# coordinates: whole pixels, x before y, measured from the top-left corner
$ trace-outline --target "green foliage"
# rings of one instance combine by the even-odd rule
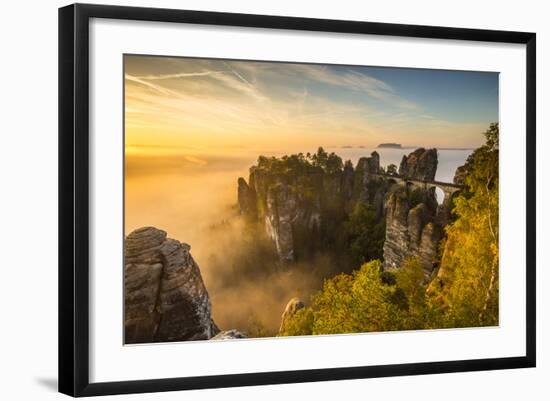
[[[361,261],[371,260],[351,274],[340,274],[325,281],[322,290],[312,297],[310,306],[289,320],[293,331],[288,330],[281,335],[327,334],[440,328],[449,327],[472,327],[498,324],[498,124],[492,124],[485,134],[486,143],[471,154],[463,170],[466,190],[454,199],[456,220],[446,227],[447,237],[443,244],[439,273],[433,281],[427,282],[422,263],[416,258],[406,259],[398,270],[384,271],[381,262],[373,256],[378,244],[374,239],[377,228],[373,208],[365,203],[357,205],[351,214],[346,229],[349,234],[351,252],[356,251]]]
[[[340,274],[324,281],[322,289],[311,298],[310,306],[300,310],[285,323],[283,335],[327,334],[457,327],[474,327],[498,324],[499,272],[499,175],[499,124],[491,124],[485,135],[486,143],[473,152],[460,172],[466,189],[454,198],[453,221],[445,227],[446,236],[441,248],[441,258],[437,275],[430,283],[426,277],[420,260],[413,258],[406,259],[398,270],[384,271],[380,261],[385,237],[384,221],[378,222],[375,208],[368,202],[358,202],[348,216],[339,205],[322,210],[323,232],[314,235],[294,233],[300,241],[315,243],[315,249],[330,247],[352,266],[362,266],[350,274]],[[324,187],[343,169],[342,159],[319,148],[316,154],[299,154],[278,159],[259,158],[258,166],[287,172],[322,171],[326,173]],[[411,208],[422,202],[434,208],[425,193],[412,188],[399,194],[407,199]],[[302,186],[296,185],[297,190],[304,191],[302,198],[307,199],[307,191],[312,187],[307,183]],[[373,181],[367,192],[374,194],[382,183]],[[389,173],[395,169],[389,165]]]
[[[351,261],[353,265],[359,266],[370,260],[378,259],[382,259],[383,247],[385,236],[385,221],[377,222],[377,218],[375,210],[370,204],[358,201],[349,217],[349,221],[345,224],[345,229],[348,239]]]
[[[398,175],[398,169],[396,165],[394,164],[389,164],[386,169],[386,174],[393,175]]]
[[[343,168],[343,164],[342,159],[333,152],[329,154],[322,148],[324,147],[319,147],[316,153],[311,156],[310,158],[312,162],[313,166],[322,168],[325,172],[330,174],[341,171]]]
[[[403,329],[412,330],[417,329],[438,328],[442,327],[442,312],[431,301],[427,293],[427,285],[424,273],[424,267],[418,258],[408,258],[403,263],[400,269],[395,272],[396,277],[397,287],[403,291],[403,295],[406,302],[406,307],[400,318]]]
[[[314,313],[313,334],[329,334],[362,332],[387,330],[392,328],[392,317],[395,313],[396,306],[388,302],[395,288],[383,284],[380,274],[382,266],[381,261],[372,261],[362,266],[360,270],[350,275],[341,274],[325,282],[323,290],[313,297]]]
[[[308,153],[305,155],[301,153],[289,155],[285,155],[279,158],[272,156],[273,157],[259,156],[258,158],[257,167],[276,174],[285,174],[300,175],[320,169],[326,173],[331,174],[343,171],[344,164],[341,158],[333,152],[329,154],[320,146],[315,154]]]
[[[294,316],[286,321],[283,330],[279,332],[278,336],[290,336],[305,335],[309,335],[313,334],[313,329],[314,315],[312,309],[308,307],[298,310],[294,315]]]
[[[309,159],[301,153],[282,156],[281,158],[273,157],[259,156],[257,164],[258,168],[264,169],[275,174],[290,174],[294,175],[303,174],[315,170]]]
[[[487,142],[470,156],[466,165],[465,183],[467,192],[455,198],[453,212],[458,218],[446,228],[447,238],[444,245],[440,270],[437,280],[433,286],[433,292],[442,306],[446,308],[446,325],[454,327],[462,327],[498,324],[498,274],[499,243],[498,198],[499,193],[498,176],[498,124],[492,124],[485,134]]]
[[[279,335],[328,334],[406,330],[441,327],[441,312],[428,301],[422,265],[418,259],[407,259],[399,270],[392,272],[383,271],[382,264],[379,260],[370,261],[351,274],[340,274],[325,281],[323,289],[312,297],[312,305],[286,321],[286,327],[292,327]]]

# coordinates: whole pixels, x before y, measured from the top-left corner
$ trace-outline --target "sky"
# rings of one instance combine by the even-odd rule
[[[374,147],[383,142],[396,142],[406,146],[475,148],[483,143],[483,134],[491,122],[498,122],[498,73],[356,66],[245,61],[125,55],[125,133],[127,153],[186,153],[191,158],[193,154],[237,152],[243,150],[254,152],[315,150],[318,146],[331,147],[354,146]]]

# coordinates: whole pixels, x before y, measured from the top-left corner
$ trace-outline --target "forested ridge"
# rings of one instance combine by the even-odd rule
[[[340,274],[325,280],[322,290],[312,296],[308,306],[302,308],[286,319],[279,334],[283,336],[442,328],[498,325],[498,258],[499,254],[498,243],[498,124],[492,124],[485,133],[486,143],[472,153],[465,164],[457,173],[456,180],[464,185],[465,189],[453,199],[452,221],[444,227],[445,233],[439,248],[439,265],[430,277],[426,278],[420,261],[416,258],[407,258],[398,269],[386,270],[380,258],[369,260],[350,274]]]

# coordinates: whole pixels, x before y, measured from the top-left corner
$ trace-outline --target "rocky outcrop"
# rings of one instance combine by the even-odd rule
[[[437,252],[442,230],[441,206],[437,205],[434,189],[410,186],[401,186],[391,190],[387,195],[385,204],[386,216],[386,234],[384,246],[384,266],[388,269],[399,268],[405,259],[413,257],[419,259],[424,267],[426,277],[431,275],[437,263]],[[401,176],[421,180],[434,180],[437,168],[437,151],[433,149],[427,150],[421,148],[403,157],[399,171]]]
[[[296,252],[296,230],[306,231],[311,233],[319,229],[321,222],[321,206],[323,202],[323,172],[318,168],[303,174],[286,174],[274,173],[263,168],[253,167],[251,169],[248,186],[243,178],[239,178],[239,206],[242,212],[249,216],[254,216],[260,223],[264,225],[266,234],[272,239],[280,259],[283,263],[295,260]],[[254,206],[250,206],[250,200],[254,200]]]
[[[292,233],[292,223],[295,221],[297,212],[296,208],[297,204],[296,194],[292,192],[287,184],[281,183],[270,187],[266,199],[267,209],[266,207],[265,222],[266,230],[268,234],[274,241],[280,258],[285,261],[292,261],[294,258],[294,253]]]
[[[344,199],[349,200],[353,197],[354,177],[354,169],[351,161],[347,161],[344,166],[342,177],[341,192]]]
[[[381,180],[377,176],[380,172],[380,158],[377,152],[373,152],[370,157],[364,157],[359,160],[355,170],[348,160],[340,170],[329,171],[305,162],[293,168],[286,165],[284,169],[270,168],[260,165],[251,167],[248,183],[242,177],[238,179],[238,198],[241,214],[255,219],[264,225],[266,234],[273,240],[279,259],[283,262],[290,262],[299,259],[297,251],[310,252],[302,249],[304,245],[311,248],[317,243],[327,215],[333,216],[340,215],[345,219],[345,214],[350,212],[357,201],[368,201],[374,204],[380,218],[383,213],[384,191],[368,189],[374,181]]]
[[[423,263],[426,277],[431,274],[437,260],[437,249],[440,238],[440,230],[436,223],[436,212],[431,208],[423,202],[414,205],[406,194],[406,190],[402,189],[389,194],[386,204],[386,238],[384,244],[384,266],[388,269],[400,268],[405,258],[416,257]]]
[[[241,214],[249,218],[254,219],[257,217],[256,202],[256,195],[255,190],[249,187],[249,186],[243,178],[238,178],[238,202]]]
[[[219,332],[211,317],[211,306],[209,296],[203,282],[199,268],[190,253],[190,245],[166,237],[166,232],[152,227],[144,227],[134,231],[126,237],[125,246],[124,288],[125,292],[125,343],[142,343],[209,339]]]
[[[465,165],[459,166],[456,171],[453,179],[453,183],[457,185],[463,185],[465,184],[465,180],[468,170],[468,166],[466,163]]]
[[[210,339],[213,340],[225,340],[240,339],[247,338],[247,336],[237,330],[233,329],[232,330],[222,331]]]
[[[433,181],[435,178],[438,162],[437,149],[429,149],[419,148],[408,155],[404,155],[400,164],[399,171],[399,175],[403,177],[426,181]]]
[[[380,160],[378,152],[372,152],[370,157],[363,157],[359,159],[355,170],[354,179],[354,198],[360,201],[371,201],[375,195],[369,191],[369,183],[379,180],[376,175],[380,173]]]
[[[304,302],[298,298],[294,297],[287,304],[283,313],[281,317],[281,325],[278,333],[285,333],[287,330],[287,325],[289,321],[299,310],[304,308],[305,306]]]
[[[438,164],[438,154],[436,149],[419,148],[402,158],[398,175],[392,167],[392,174],[386,174],[380,165],[380,155],[373,151],[370,156],[359,158],[355,169],[349,161],[336,170],[321,168],[315,164],[302,161],[296,155],[280,159],[264,159],[264,163],[251,167],[248,185],[243,178],[239,178],[238,185],[239,205],[242,213],[256,218],[265,227],[265,231],[273,241],[281,261],[290,262],[299,259],[300,246],[327,243],[326,237],[319,237],[334,229],[334,224],[327,229],[327,221],[345,221],[358,202],[369,203],[375,210],[377,223],[385,219],[386,225],[386,234],[383,252],[386,268],[398,268],[407,257],[418,257],[425,267],[427,275],[431,273],[437,258],[437,249],[443,227],[450,218],[449,204],[437,205],[434,189],[417,181],[434,181]]]

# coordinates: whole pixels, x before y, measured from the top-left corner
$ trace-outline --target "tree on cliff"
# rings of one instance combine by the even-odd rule
[[[398,175],[398,169],[396,165],[394,164],[390,164],[387,166],[386,173],[386,174],[391,175]]]
[[[440,269],[437,277],[430,287],[430,291],[446,310],[445,319],[448,327],[462,327],[498,324],[499,238],[498,204],[499,186],[498,166],[499,148],[499,130],[498,123],[493,123],[485,133],[486,143],[474,151],[462,169],[466,191],[455,199],[453,212],[458,218],[446,228],[447,238],[444,244]]]
[[[313,297],[314,311],[313,334],[330,334],[377,331],[396,329],[395,325],[396,321],[395,317],[399,312],[399,306],[389,301],[395,296],[396,287],[385,283],[381,277],[382,265],[380,261],[372,261],[362,266],[360,270],[354,272],[350,275],[341,274],[325,282],[323,290]]]
[[[343,168],[343,164],[342,159],[333,152],[329,153],[326,152],[323,147],[319,147],[316,153],[310,156],[313,166],[320,167],[327,173],[329,174],[341,171]]]
[[[446,229],[447,236],[442,247],[440,267],[436,278],[430,283],[425,282],[422,263],[416,258],[406,259],[396,271],[384,271],[381,262],[376,260],[364,264],[351,274],[341,274],[326,280],[321,291],[312,297],[311,305],[301,310],[289,324],[290,330],[282,335],[325,334],[455,327],[478,327],[498,324],[498,290],[499,286],[498,257],[498,208],[499,180],[498,175],[499,131],[498,124],[491,124],[485,135],[486,143],[474,151],[465,164],[459,171],[466,189],[455,198],[453,212],[456,218]],[[365,207],[357,213],[358,220],[370,227],[369,208]]]
[[[424,282],[423,265],[418,259],[410,258],[405,261],[400,269],[394,272],[384,271],[381,261],[376,260],[363,264],[361,268],[350,274],[341,274],[326,280],[322,289],[312,297],[311,306],[302,309],[287,321],[286,329],[278,335],[289,335],[329,334],[423,329],[442,327],[441,310],[431,304],[426,292],[426,286]]]

